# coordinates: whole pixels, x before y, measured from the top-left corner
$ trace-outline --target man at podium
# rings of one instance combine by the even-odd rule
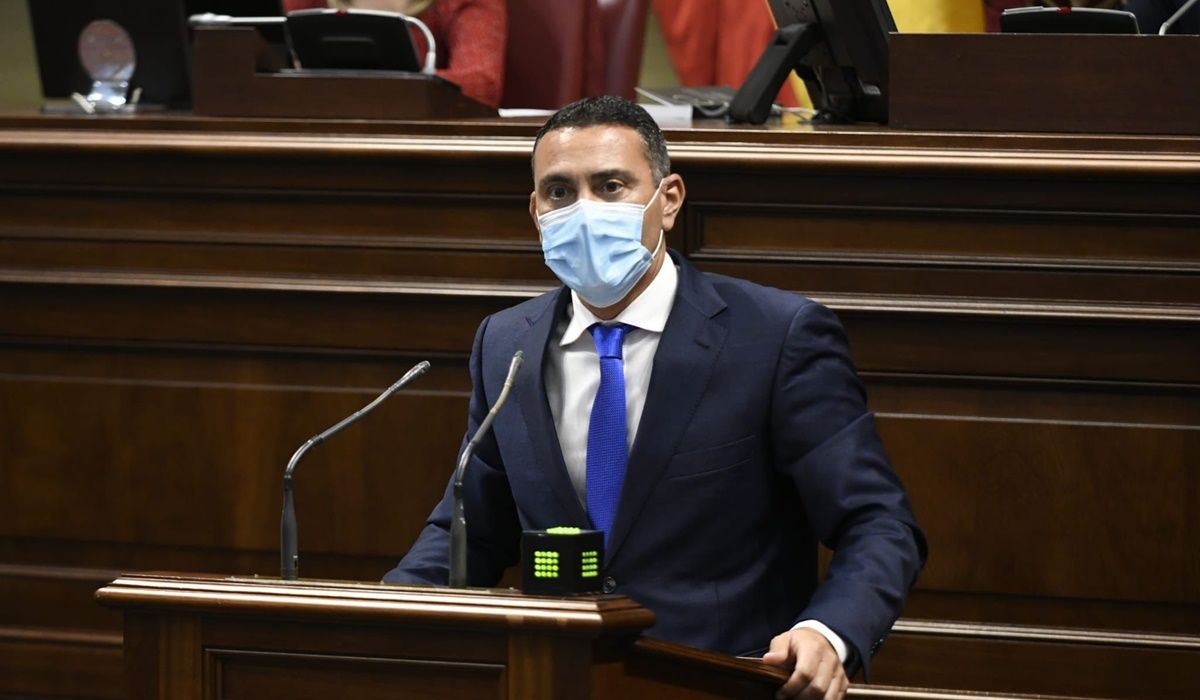
[[[467,468],[465,487],[470,585],[492,586],[518,558],[521,531],[563,526],[602,529],[606,542],[604,592],[625,593],[657,614],[650,636],[733,654],[763,655],[766,662],[795,668],[782,696],[842,697],[850,675],[866,666],[893,623],[925,559],[925,541],[877,434],[839,322],[828,309],[801,296],[697,270],[664,243],[686,197],[684,181],[671,171],[664,136],[644,109],[617,97],[601,97],[574,102],[551,117],[536,136],[533,158],[534,187],[529,206],[548,264],[565,286],[484,319],[473,342],[468,436],[473,434],[501,389],[515,350],[526,355],[510,404],[500,413]],[[416,543],[385,581],[447,584],[451,498],[449,488]],[[825,581],[818,582],[817,542],[834,551]]]

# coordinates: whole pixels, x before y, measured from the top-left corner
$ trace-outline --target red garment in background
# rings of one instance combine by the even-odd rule
[[[604,94],[606,78],[604,22],[597,0],[508,0],[509,27],[505,85],[502,107],[556,109],[583,97]]]
[[[765,0],[653,0],[653,6],[673,64],[682,85],[725,85],[739,88],[775,33],[775,26]],[[793,89],[786,82],[777,99],[789,107],[798,105]]]
[[[504,83],[505,52],[507,37],[507,9],[505,0],[438,0],[418,17],[429,27],[437,45],[437,75],[458,85],[464,94],[492,107],[499,105]],[[329,5],[322,0],[284,0],[284,10],[289,12],[298,9],[323,8]],[[427,49],[424,35],[414,28],[412,33],[422,62]]]

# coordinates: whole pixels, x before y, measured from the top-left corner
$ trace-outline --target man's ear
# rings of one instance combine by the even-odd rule
[[[529,200],[529,212],[536,229],[538,218],[537,205],[536,192],[531,192]]]
[[[686,195],[686,189],[682,177],[677,174],[670,174],[664,178],[661,184],[662,214],[662,228],[668,231],[673,228],[676,218],[682,208]]]

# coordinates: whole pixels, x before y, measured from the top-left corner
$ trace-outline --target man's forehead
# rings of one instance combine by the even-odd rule
[[[537,145],[533,160],[535,179],[551,173],[585,174],[620,169],[636,172],[649,171],[650,167],[640,135],[635,129],[620,125],[597,125],[581,127],[567,127],[549,132],[543,136]]]

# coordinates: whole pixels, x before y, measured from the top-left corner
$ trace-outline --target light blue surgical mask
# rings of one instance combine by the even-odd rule
[[[567,207],[538,216],[545,262],[560,280],[593,307],[604,308],[614,305],[628,294],[649,268],[664,240],[662,230],[654,252],[648,251],[641,241],[645,211],[656,199],[662,187],[661,181],[654,194],[646,204],[595,201],[582,199]]]

